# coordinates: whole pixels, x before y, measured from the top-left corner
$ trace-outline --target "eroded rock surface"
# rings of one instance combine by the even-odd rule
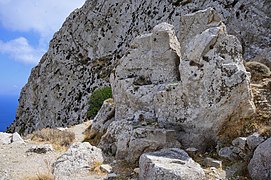
[[[73,179],[87,177],[89,178],[91,167],[97,163],[102,163],[104,159],[102,153],[100,149],[94,146],[92,146],[87,142],[83,142],[85,143],[76,143],[71,146],[68,151],[58,158],[54,164],[53,165],[53,174],[57,180]]]
[[[187,179],[204,180],[205,178],[205,174],[203,170],[199,164],[192,160],[186,152],[180,149],[174,148],[169,149],[164,149],[160,151],[149,153],[143,154],[140,158],[139,164],[140,168],[139,179],[142,180],[149,180],[178,179],[183,180]]]
[[[242,43],[246,59],[250,59],[260,55],[258,59],[269,59],[268,53],[261,53],[271,51],[266,50],[270,45],[270,1],[241,0],[237,1],[230,0],[184,1],[165,1],[155,0],[149,1],[143,0],[135,1],[117,0],[113,1],[97,0],[98,1],[87,0],[83,7],[74,11],[66,20],[61,28],[54,36],[50,44],[49,50],[42,58],[39,64],[33,69],[28,82],[21,92],[19,106],[17,110],[16,121],[9,127],[9,131],[18,131],[26,134],[38,129],[46,127],[52,127],[65,126],[79,123],[85,120],[87,108],[87,98],[96,86],[108,85],[108,78],[115,61],[124,55],[129,45],[130,41],[140,34],[148,32],[157,24],[163,22],[167,22],[174,25],[177,31],[177,37],[180,38],[179,28],[181,15],[197,11],[200,8],[214,7],[218,13],[222,15],[222,21],[227,25],[229,33],[236,35]]]
[[[159,128],[149,124],[142,125],[134,124],[125,120],[121,120],[119,121],[115,121],[111,123],[105,135],[101,138],[101,142],[99,143],[99,147],[101,147],[105,153],[112,155],[116,157],[116,159],[125,160],[135,165],[138,161],[140,156],[144,153],[159,150],[162,148],[180,147],[179,143],[176,139],[176,133],[174,130],[166,129]]]
[[[181,41],[179,42],[175,34],[174,27],[166,23],[162,23],[154,27],[152,33],[139,36],[132,42],[131,47],[127,55],[122,58],[114,73],[111,77],[111,82],[116,109],[115,116],[115,121],[124,120],[132,122],[139,125],[143,122],[155,122],[159,128],[174,129],[177,133],[178,139],[184,147],[195,147],[202,150],[211,145],[217,140],[218,134],[226,122],[230,121],[234,122],[251,115],[255,109],[252,99],[249,76],[243,65],[242,50],[240,43],[236,37],[227,34],[225,25],[220,21],[219,17],[213,9],[210,8],[191,14],[186,15],[181,18],[180,33]]]
[[[266,180],[271,179],[271,150],[270,152],[271,146],[271,138],[269,138],[257,147],[254,153],[253,157],[250,162],[248,166],[249,173],[252,178],[252,179],[259,180]]]

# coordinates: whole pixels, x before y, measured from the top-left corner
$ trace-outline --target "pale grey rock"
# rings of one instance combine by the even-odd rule
[[[249,149],[253,151],[255,148],[265,140],[262,136],[259,135],[261,134],[255,133],[247,137],[247,144]]]
[[[10,144],[11,143],[12,135],[13,134],[0,132],[0,143],[5,144]]]
[[[87,98],[97,86],[108,85],[108,76],[116,61],[125,54],[131,40],[137,36],[150,31],[157,24],[163,22],[167,22],[174,25],[179,39],[181,35],[179,31],[181,15],[194,12],[200,9],[204,9],[208,7],[214,7],[221,16],[221,20],[227,25],[228,32],[236,36],[243,43],[244,54],[246,59],[251,59],[259,55],[264,55],[259,58],[263,59],[269,54],[264,52],[271,52],[265,49],[270,48],[271,31],[270,28],[270,0],[257,1],[253,0],[241,0],[237,1],[227,0],[211,0],[203,1],[199,0],[191,1],[166,1],[154,0],[150,1],[142,0],[135,1],[117,0],[112,1],[96,0],[98,1],[87,0],[82,8],[78,9],[71,13],[64,23],[60,30],[56,33],[50,43],[48,51],[42,58],[40,62],[32,71],[28,82],[21,92],[18,109],[17,110],[15,122],[9,127],[9,131],[17,131],[26,134],[48,126],[53,127],[65,126],[81,123],[86,117],[87,107]],[[202,51],[202,44],[197,52]],[[218,17],[214,14],[214,21]]]
[[[232,145],[239,148],[243,150],[245,150],[246,144],[247,142],[247,138],[245,137],[239,137],[237,138],[232,141]]]
[[[114,121],[109,127],[105,135],[101,139],[99,146],[103,151],[115,156],[118,159],[124,159],[129,162],[133,164],[137,163],[142,153],[151,152],[161,148],[180,147],[180,145],[176,139],[176,132],[173,130],[157,128],[151,126],[147,126],[138,124],[134,124],[131,122],[124,120]]]
[[[238,137],[232,141],[232,146],[220,148],[218,148],[218,155],[229,160],[234,161],[242,159],[246,161],[250,160],[253,154],[254,149],[262,142],[264,141],[264,138],[259,135],[258,133],[255,133],[247,137]]]
[[[198,153],[198,149],[193,147],[191,147],[184,150],[190,155],[191,157],[192,155],[192,158]]]
[[[181,18],[180,33],[181,39],[180,44],[177,38],[173,26],[166,23],[156,25],[151,33],[139,36],[131,43],[131,47],[127,54],[120,61],[110,79],[116,108],[115,113],[115,121],[125,119],[137,123],[150,121],[162,128],[173,129],[177,131],[178,139],[184,147],[193,147],[203,150],[211,143],[217,141],[217,135],[227,121],[236,121],[249,116],[256,111],[252,99],[249,76],[244,67],[243,62],[241,45],[237,38],[227,34],[225,25],[220,21],[218,16],[212,8],[210,8],[191,14],[185,15]]]
[[[237,154],[233,152],[233,148],[235,147],[230,146],[232,147],[226,147],[222,148],[218,151],[218,155],[221,157],[231,160],[233,160],[237,159],[238,155]]]
[[[115,173],[111,173],[107,175],[106,180],[112,180],[117,178],[119,176]]]
[[[189,148],[188,148],[184,151],[189,152],[195,153],[199,150],[197,148],[191,147]]]
[[[111,166],[108,164],[102,164],[100,167],[101,171],[108,173],[112,173],[112,166]]]
[[[140,168],[135,168],[133,171],[137,174],[141,173],[140,172]]]
[[[208,157],[206,157],[203,162],[203,164],[207,167],[223,168],[222,167],[222,161],[216,160],[212,158]]]
[[[140,158],[139,165],[140,169],[139,178],[141,180],[146,179],[150,180],[179,179],[183,180],[190,179],[200,180],[201,179],[205,179],[205,174],[203,170],[200,165],[191,159],[185,151],[175,148],[169,149],[163,149],[163,150],[150,153],[144,153]]]
[[[271,138],[269,138],[258,146],[254,152],[254,154],[252,158],[249,163],[248,168],[249,173],[252,179],[257,180],[270,180],[271,178],[271,150],[270,152],[271,146]]]
[[[95,131],[100,134],[104,134],[106,131],[109,125],[114,121],[115,109],[115,105],[112,98],[111,100],[111,98],[104,101],[102,106],[100,110],[99,110],[92,123],[91,130]]]
[[[75,143],[68,149],[69,150],[57,159],[57,160],[53,165],[53,174],[57,180],[62,180],[76,178],[89,177],[89,173],[91,168],[93,164],[98,162],[101,163],[103,162],[103,158],[102,151],[98,148],[89,144],[88,142],[83,142],[85,143]]]
[[[16,132],[12,134],[11,143],[14,144],[25,144],[25,143],[21,136]]]

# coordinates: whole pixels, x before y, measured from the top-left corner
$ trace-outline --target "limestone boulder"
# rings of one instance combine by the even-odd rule
[[[12,144],[25,144],[25,143],[21,136],[16,132],[12,134],[12,139],[11,140]]]
[[[205,174],[203,170],[200,165],[190,158],[186,152],[180,149],[174,148],[169,149],[163,149],[163,150],[150,153],[143,154],[140,158],[139,165],[140,170],[139,177],[140,180],[144,180],[146,179],[151,180],[178,179],[182,180],[191,179],[196,180],[201,180],[205,179]]]
[[[83,142],[85,143],[76,143],[71,146],[66,153],[65,153],[57,159],[57,160],[53,165],[53,174],[57,180],[61,180],[86,177],[89,177],[90,170],[95,163],[101,163],[103,162],[103,158],[102,151],[98,148],[89,144],[88,142]]]
[[[252,98],[249,75],[244,68],[242,54],[242,48],[240,43],[236,37],[228,34],[225,26],[220,20],[218,14],[211,8],[186,15],[181,18],[180,33],[181,40],[179,42],[176,36],[175,31],[173,26],[166,23],[162,23],[154,27],[151,33],[139,36],[131,43],[131,47],[127,55],[122,58],[114,73],[110,77],[116,107],[115,116],[116,121],[125,119],[134,123],[138,123],[146,121],[155,121],[160,128],[173,129],[177,131],[178,139],[184,147],[195,147],[202,150],[217,141],[218,134],[228,121],[234,122],[253,114],[255,109]]]
[[[252,179],[259,180],[267,180],[271,179],[271,150],[270,152],[271,146],[271,138],[269,138],[258,146],[254,152],[254,154],[252,158],[249,163],[248,168],[249,173],[252,178]]]
[[[13,134],[0,132],[0,143],[5,144],[10,144],[11,143],[12,135]]]
[[[123,159],[135,165],[138,162],[139,158],[143,153],[155,151],[163,148],[180,147],[179,143],[176,139],[176,130],[163,129],[149,125],[143,125],[135,124],[131,122],[127,122],[125,119],[120,121],[115,121],[111,124],[106,133],[101,139],[99,146],[105,152],[109,154],[113,155],[118,159]]]
[[[109,125],[114,121],[115,113],[115,105],[113,101],[113,99],[108,99],[104,101],[103,104],[98,113],[95,117],[93,121],[91,126],[91,130],[97,132],[95,133],[103,134],[105,133]]]

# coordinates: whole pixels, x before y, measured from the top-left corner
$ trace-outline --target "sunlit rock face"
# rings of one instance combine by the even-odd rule
[[[180,44],[175,34],[174,27],[166,23],[162,23],[154,27],[152,33],[139,36],[132,42],[131,47],[126,56],[122,58],[114,73],[111,77],[111,81],[116,108],[115,117],[115,121],[124,119],[131,121],[135,124],[141,124],[142,121],[152,121],[156,122],[160,128],[173,129],[177,132],[178,139],[184,147],[195,147],[201,149],[216,141],[219,133],[225,123],[229,121],[237,122],[241,119],[252,115],[255,109],[252,99],[249,76],[244,67],[243,62],[241,45],[237,38],[227,33],[225,25],[221,22],[219,17],[213,9],[209,8],[195,13],[186,15],[181,18],[181,23],[179,32]]]
[[[85,120],[87,108],[87,98],[95,88],[109,84],[109,75],[115,64],[127,51],[130,43],[136,36],[150,32],[154,26],[162,22],[166,22],[172,24],[176,31],[177,38],[181,39],[180,19],[182,15],[194,12],[202,8],[213,7],[221,16],[223,22],[227,25],[227,29],[229,33],[234,35],[242,42],[243,50],[246,59],[254,58],[258,55],[264,56],[264,52],[269,52],[266,48],[270,47],[270,1],[266,1],[241,0],[237,1],[227,0],[210,0],[204,1],[196,0],[192,2],[188,1],[176,1],[169,0],[165,1],[155,0],[149,1],[143,0],[133,1],[117,0],[113,1],[99,0],[95,1],[87,0],[83,7],[72,12],[63,24],[62,28],[56,33],[50,43],[48,51],[42,58],[39,64],[33,69],[31,74],[27,83],[21,92],[20,99],[15,122],[9,127],[9,131],[18,131],[26,134],[38,129],[46,127],[65,126],[79,123]]]

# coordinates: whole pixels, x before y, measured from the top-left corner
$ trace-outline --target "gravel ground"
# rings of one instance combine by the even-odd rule
[[[27,153],[26,151],[32,147],[37,145],[38,143],[30,141],[26,141],[26,144],[7,144],[9,145],[0,144],[0,180],[25,180],[31,178],[38,177],[38,176],[51,173],[51,166],[56,160],[63,152],[51,151],[45,154]],[[84,132],[86,128],[90,125],[90,122],[86,122],[81,124],[67,128],[67,130],[75,133],[75,142],[81,142],[84,138],[83,132]],[[91,176],[87,179],[96,179],[93,174],[92,178]]]

